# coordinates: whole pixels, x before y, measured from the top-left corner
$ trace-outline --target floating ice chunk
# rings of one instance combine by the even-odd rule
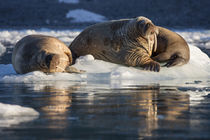
[[[79,0],[59,0],[60,3],[64,3],[73,4],[78,4],[79,2]]]
[[[89,11],[82,9],[78,9],[74,10],[70,10],[66,15],[66,18],[72,18],[74,19],[70,21],[74,22],[102,22],[106,21],[106,18],[103,16]]]
[[[206,47],[204,48],[209,49],[210,49],[210,39],[209,41],[205,43],[205,45]]]
[[[4,53],[6,52],[6,48],[0,43],[0,56]]]
[[[0,82],[11,83],[40,83],[46,81],[81,81],[86,78],[86,75],[84,74],[76,74],[60,73],[46,74],[42,72],[38,71],[34,71],[26,74],[21,74],[23,75],[18,74],[6,75],[1,78],[0,77]]]
[[[16,125],[22,122],[26,122],[31,121],[38,118],[39,117],[39,113],[32,108],[19,106],[20,105],[13,105],[0,103],[0,127],[8,127],[12,125]]]
[[[206,98],[204,97],[210,94],[208,91],[201,91],[203,92],[197,91],[187,91],[188,95],[189,93],[190,101],[190,105],[196,105],[200,103],[202,99],[203,100]]]

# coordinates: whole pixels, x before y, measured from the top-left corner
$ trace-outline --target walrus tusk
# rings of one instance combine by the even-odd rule
[[[157,36],[158,35],[154,34],[154,43],[153,47],[155,49],[153,49],[155,53],[157,49]]]

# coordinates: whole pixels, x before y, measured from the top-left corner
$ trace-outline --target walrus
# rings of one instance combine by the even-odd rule
[[[157,37],[157,47],[156,51],[154,51],[152,55],[152,59],[156,61],[161,63],[165,62],[167,64],[163,65],[169,67],[176,66],[180,66],[185,64],[188,63],[188,62],[190,58],[190,54],[189,47],[186,41],[178,34],[168,29],[158,26],[159,32],[158,36]]]
[[[18,74],[23,74],[34,71],[41,71],[46,73],[63,72],[67,72],[71,73],[73,72],[77,73],[84,72],[79,70],[75,68],[70,66],[72,63],[72,56],[71,52],[67,46],[62,42],[54,37],[42,35],[28,35],[17,42],[13,50],[12,57],[12,64],[15,70]]]
[[[97,59],[98,59],[110,62],[129,66],[140,67],[144,68],[144,69],[158,72],[160,69],[160,64],[151,58],[153,52],[155,52],[157,48],[157,42],[158,28],[152,22],[152,21],[145,17],[140,16],[136,18],[130,19],[126,19],[110,21],[93,25],[88,27],[77,36],[70,45],[69,47],[72,53],[74,60],[78,57],[89,54],[93,55]]]

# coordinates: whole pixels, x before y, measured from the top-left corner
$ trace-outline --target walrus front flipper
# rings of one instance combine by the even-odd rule
[[[156,72],[159,72],[160,70],[160,64],[159,63],[154,61],[151,61],[147,63],[142,66],[144,70],[148,70]]]
[[[79,70],[74,67],[70,66],[68,66],[67,68],[66,66],[65,72],[72,73],[76,73],[81,74],[87,72],[83,70]]]
[[[145,70],[151,70],[149,71],[159,72],[160,70],[160,64],[157,62],[151,59],[149,55],[146,53],[145,49],[137,48],[139,49],[131,49],[126,51],[125,60],[126,64],[129,66],[141,67]]]

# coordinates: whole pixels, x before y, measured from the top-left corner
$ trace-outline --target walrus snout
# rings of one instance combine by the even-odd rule
[[[67,55],[53,54],[49,54],[51,55],[47,55],[45,60],[47,67],[48,65],[49,72],[65,72],[65,68],[69,65],[69,59]]]
[[[143,34],[142,35],[146,38],[151,35],[157,34],[155,35],[157,35],[159,31],[158,30],[158,29],[153,23],[149,22],[150,23],[146,23],[143,28]]]

